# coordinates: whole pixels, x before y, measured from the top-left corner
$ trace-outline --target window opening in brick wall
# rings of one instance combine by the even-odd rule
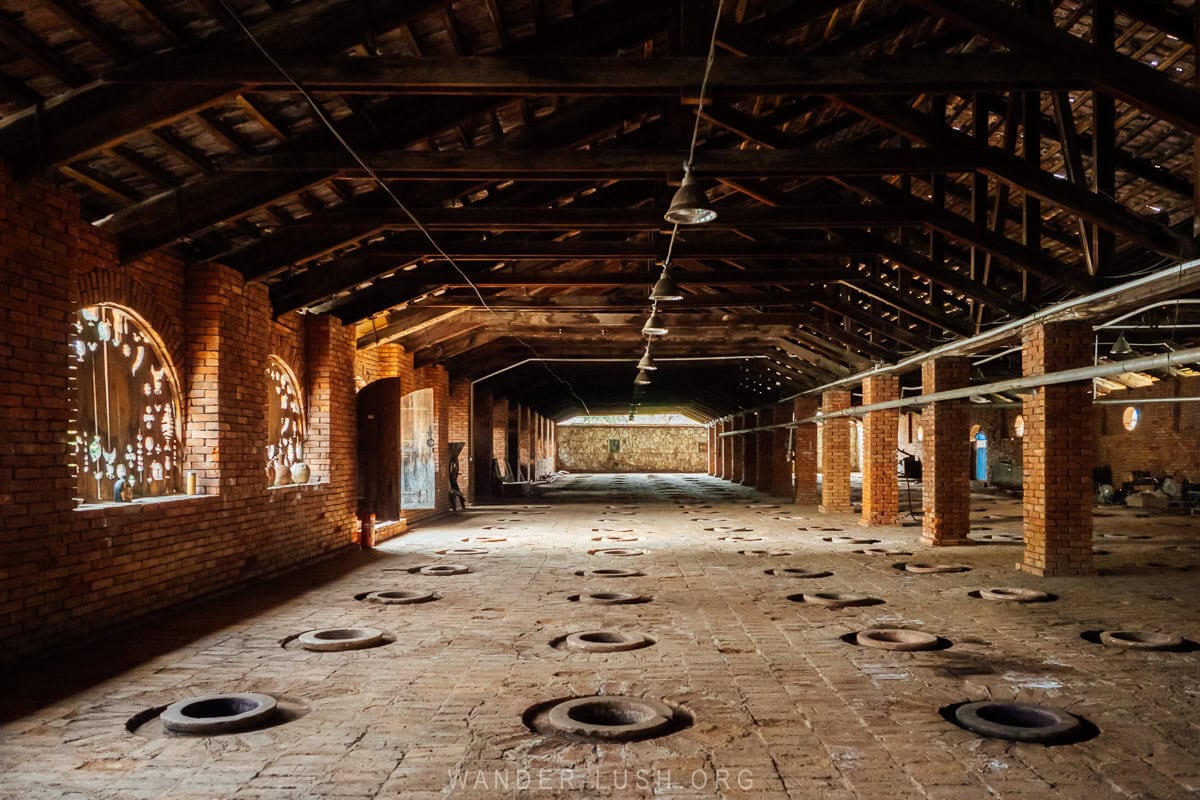
[[[163,344],[151,327],[134,311],[112,304],[102,303],[80,309],[71,339],[78,404],[73,417],[73,462],[81,502],[107,502],[180,493],[181,426],[178,381]]]
[[[279,357],[271,355],[268,360],[267,372],[268,386],[268,419],[267,465],[272,471],[287,469],[290,474],[297,472],[290,467],[305,464],[304,445],[306,434],[303,398],[297,378],[289,366]]]
[[[1017,415],[1014,421],[1014,432],[1016,437],[1019,438],[1023,437],[1025,433],[1025,420],[1023,416]]]
[[[1140,419],[1140,414],[1139,410],[1131,406],[1124,409],[1122,421],[1124,428],[1128,431],[1133,431],[1137,426]]]

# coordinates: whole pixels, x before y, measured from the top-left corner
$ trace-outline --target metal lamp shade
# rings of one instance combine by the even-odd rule
[[[689,171],[683,179],[680,187],[675,194],[669,208],[664,217],[667,222],[683,225],[692,225],[710,222],[718,217],[716,211],[711,208],[707,197],[694,176]]]
[[[642,328],[642,334],[649,336],[660,336],[668,334],[668,330],[665,326],[664,322],[657,311],[653,311]]]
[[[673,280],[670,276],[668,269],[664,268],[660,277],[651,289],[650,299],[656,301],[675,301],[682,300],[683,296]]]

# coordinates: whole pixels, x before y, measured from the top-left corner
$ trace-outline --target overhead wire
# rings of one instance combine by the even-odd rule
[[[482,308],[496,318],[515,341],[530,351],[550,376],[563,385],[590,415],[586,401],[576,392],[571,383],[552,369],[534,346],[518,335],[505,317],[490,307],[479,288],[455,260],[446,253],[427,228],[414,214],[377,172],[355,149],[345,138],[319,103],[271,53],[258,39],[227,0],[217,0],[222,7],[260,53],[303,98],[313,110],[317,118],[358,165],[379,187],[426,239],[437,254],[450,265],[475,294]]]

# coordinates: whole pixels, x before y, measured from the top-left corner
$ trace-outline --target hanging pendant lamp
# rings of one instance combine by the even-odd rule
[[[694,175],[690,164],[684,164],[684,179],[672,200],[670,206],[664,217],[667,222],[682,225],[693,225],[707,223],[717,218],[717,212],[711,208],[707,197]]]
[[[634,380],[635,385],[648,385],[652,382],[649,373],[645,370],[639,370]]]
[[[657,369],[657,366],[650,354],[650,349],[648,345],[646,349],[637,365],[637,369],[645,371],[653,371]]]
[[[1117,356],[1125,356],[1133,353],[1133,349],[1124,336],[1121,332],[1110,350],[1110,355]]]
[[[668,329],[658,312],[656,306],[654,306],[650,316],[647,320],[642,329],[642,334],[648,336],[662,336],[668,334]]]
[[[659,278],[652,288],[650,294],[650,299],[654,301],[675,301],[682,300],[683,296],[676,284],[670,276],[670,264],[664,264],[663,270]]]

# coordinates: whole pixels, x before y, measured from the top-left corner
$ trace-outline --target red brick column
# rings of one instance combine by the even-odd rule
[[[899,409],[888,409],[864,414],[863,451],[863,490],[861,523],[865,525],[895,525],[898,521],[898,491],[897,458]],[[880,376],[866,379],[863,384],[863,405],[896,399],[899,395],[899,380],[897,376]]]
[[[922,542],[932,546],[966,544],[970,526],[970,471],[972,454],[969,438],[969,411],[967,399],[928,404],[921,413],[924,432],[922,473],[923,499]],[[969,360],[961,357],[931,359],[922,365],[922,393],[938,392],[963,387],[969,383]]]
[[[766,433],[771,439],[771,450],[772,458],[770,468],[771,480],[767,490],[774,496],[791,497],[793,493],[791,463],[788,459],[788,446],[789,428],[777,428]],[[774,424],[785,424],[791,422],[793,417],[791,404],[775,407],[773,415]]]
[[[736,483],[743,483],[745,475],[745,437],[741,435],[728,436],[732,449],[731,472],[728,479]],[[745,417],[741,415],[734,415],[730,421],[730,431],[739,430],[745,427]]]
[[[794,428],[794,460],[792,466],[795,477],[794,503],[806,505],[814,505],[820,502],[817,483],[817,425],[813,423],[805,423]],[[794,419],[802,419],[814,416],[819,408],[817,398],[801,397],[794,400]]]
[[[822,439],[822,493],[819,511],[826,513],[852,513],[850,482],[850,443],[851,421],[845,417],[824,421],[821,433]],[[834,390],[824,392],[822,410],[826,413],[850,408],[850,391]]]
[[[1025,556],[1016,568],[1040,576],[1085,575],[1094,573],[1092,547],[1092,467],[1094,443],[1093,410],[1090,395],[1090,380],[1041,388],[1024,399],[1025,434],[1023,443]],[[1091,364],[1093,356],[1092,331],[1089,323],[1073,322],[1037,326],[1024,333],[1022,359],[1023,375],[1037,375]]]
[[[752,434],[744,434],[737,437],[742,441],[743,457],[743,468],[741,482],[744,485],[753,487],[758,485],[758,448],[757,433]],[[743,429],[757,426],[757,414],[745,414],[741,425]]]
[[[726,480],[733,481],[733,466],[734,444],[732,437],[722,437],[722,464],[720,477]],[[732,418],[728,418],[721,423],[721,432],[723,433],[732,430],[733,421]]]
[[[707,429],[707,467],[706,471],[709,476],[716,475],[717,441],[716,433],[717,427],[716,423],[710,423]]]
[[[770,431],[759,431],[750,435],[754,441],[755,463],[755,486],[765,492],[770,492],[773,480],[772,468],[774,463],[773,440]],[[772,412],[755,413],[751,427],[760,427],[771,423],[773,419]]]

